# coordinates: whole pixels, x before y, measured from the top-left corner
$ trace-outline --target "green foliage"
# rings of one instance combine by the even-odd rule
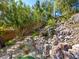
[[[39,10],[32,11],[32,9],[30,7],[23,4],[21,0],[19,0],[18,4],[15,1],[12,1],[9,3],[5,7],[7,7],[7,9],[6,10],[4,10],[5,14],[3,14],[3,17],[2,20],[5,25],[13,27],[16,30],[16,34],[20,36],[23,36],[24,33],[28,31],[29,32],[32,31],[33,29],[35,29],[41,26],[41,23],[42,21],[41,21],[41,17],[39,17],[40,16],[40,13]],[[2,4],[3,5],[3,4]],[[2,9],[2,8],[1,8]],[[4,8],[3,8],[4,9]],[[3,11],[2,12],[3,12]]]
[[[43,1],[41,4],[40,0],[37,0],[34,6],[33,7],[32,9],[30,6],[25,6],[27,5],[23,4],[22,0],[20,0],[17,2],[14,1],[16,0],[9,0],[11,1],[7,1],[7,3],[2,2],[0,5],[1,8],[0,9],[2,12],[1,16],[0,17],[1,20],[0,23],[3,25],[1,26],[6,25],[6,27],[13,27],[15,29],[16,33],[19,37],[21,37],[26,33],[24,32],[28,33],[43,26],[44,25],[45,25],[49,22],[50,24],[50,19],[53,19],[52,14],[53,8],[53,4],[52,6],[53,2],[52,1],[54,0],[48,1],[49,0]],[[55,24],[54,20],[52,20],[52,24],[50,25],[54,26],[54,22]],[[33,33],[33,36],[37,35],[37,33]]]
[[[54,12],[58,10],[60,10],[62,13],[62,17],[60,17],[61,21],[62,19],[65,20],[66,20],[70,18],[75,12],[74,13],[75,9],[73,12],[72,7],[72,5],[78,1],[79,0],[55,0],[54,3]]]
[[[60,9],[62,13],[62,15],[63,17],[58,18],[62,20],[62,21],[69,18],[73,12],[71,9],[71,5],[77,1],[75,0],[66,0],[68,1],[64,0],[55,0],[54,2],[54,6],[53,4],[53,0],[48,0],[50,1],[46,0],[42,2],[39,1],[41,0],[37,0],[35,4],[32,8],[29,6],[25,6],[27,5],[23,4],[22,0],[18,0],[18,2],[15,2],[15,0],[11,0],[9,1],[5,2],[7,3],[1,2],[0,5],[0,10],[2,13],[0,16],[0,24],[3,26],[4,25],[8,27],[9,26],[14,28],[16,32],[17,35],[21,37],[22,36],[26,33],[25,32],[27,33],[32,32],[32,31],[41,27],[44,25],[46,25],[54,27],[56,25],[56,21],[54,19],[52,15],[54,12],[53,11]],[[37,34],[35,33],[32,35],[34,36]]]
[[[55,10],[60,9],[62,12],[62,14],[67,14],[71,12],[72,12],[72,5],[78,1],[79,0],[56,0],[55,2],[55,6],[56,6]]]
[[[39,33],[37,31],[33,31],[32,34],[33,37],[38,35]]]
[[[34,57],[30,56],[20,56],[16,59],[36,59]]]
[[[49,18],[48,23],[47,25],[53,27],[55,27],[56,23],[54,19],[50,19]]]
[[[4,31],[0,31],[0,35],[4,35],[5,34]]]
[[[6,42],[5,43],[6,46],[14,45],[15,43],[16,42],[12,40],[10,40]]]

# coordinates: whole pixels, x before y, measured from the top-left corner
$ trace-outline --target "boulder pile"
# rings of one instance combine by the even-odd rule
[[[70,18],[70,19],[63,24],[62,23],[58,23],[56,29],[55,28],[56,32],[56,36],[59,41],[64,42],[68,42],[73,44],[71,45],[76,44],[78,44],[79,40],[79,13],[74,15]]]
[[[53,47],[50,53],[51,57],[51,59],[79,59],[79,44],[74,45],[72,46],[67,43],[59,43],[59,44]]]

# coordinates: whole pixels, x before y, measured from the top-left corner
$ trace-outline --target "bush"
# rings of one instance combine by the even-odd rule
[[[54,27],[55,27],[56,23],[54,19],[49,19],[47,23],[47,26]]]
[[[10,40],[6,42],[5,43],[6,46],[14,45],[15,43],[16,42],[12,40]]]
[[[38,31],[33,31],[32,34],[33,37],[38,35],[39,34]]]

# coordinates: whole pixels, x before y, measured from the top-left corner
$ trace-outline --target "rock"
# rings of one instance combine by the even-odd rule
[[[17,44],[15,45],[20,44],[18,45],[25,43],[23,41],[19,41],[15,43]]]
[[[1,57],[0,58],[1,59],[10,59],[10,56],[9,55],[5,55]]]
[[[12,53],[16,50],[12,49],[7,49],[7,53],[11,53],[12,51]]]
[[[43,36],[48,39],[50,36],[52,38],[55,32],[54,28],[52,27],[47,26],[41,30],[40,31],[40,35]]]
[[[70,18],[70,19],[63,24],[62,23],[58,24],[57,25],[56,30],[55,28],[56,34],[56,38],[57,36],[58,41],[63,42],[69,42],[70,40],[74,43],[73,44],[77,44],[79,41],[79,13],[74,15]],[[71,25],[70,22],[73,22]],[[75,41],[76,42],[74,42],[74,41]]]
[[[36,52],[34,51],[32,52],[30,52],[29,55],[35,58],[36,58]]]
[[[79,49],[79,44],[76,44],[72,46],[72,48],[76,48]]]
[[[68,40],[72,38],[70,36],[66,36],[66,37],[64,38]]]
[[[76,14],[71,17],[71,20],[74,21],[74,23],[79,23],[79,13]]]
[[[38,40],[39,39],[37,35],[36,37],[35,35],[34,40]]]
[[[71,57],[72,59],[70,52],[69,54],[68,49],[71,49],[73,47],[67,43],[59,43],[59,44],[51,48],[53,49],[50,51],[50,56],[51,54],[52,59],[69,59]]]
[[[17,48],[21,45],[15,45],[10,48],[12,49],[19,49]]]
[[[76,44],[72,46],[72,49],[68,49],[70,50],[68,51],[74,55],[76,59],[79,59],[79,44]]]
[[[50,44],[47,43],[44,45],[43,56],[46,58],[50,57],[50,51],[51,47]]]

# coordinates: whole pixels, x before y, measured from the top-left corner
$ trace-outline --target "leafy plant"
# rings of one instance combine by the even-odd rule
[[[54,19],[49,19],[47,25],[53,27],[55,27],[56,23]]]
[[[37,31],[33,31],[32,34],[33,37],[38,35],[39,33]]]
[[[16,59],[36,59],[34,57],[30,56],[20,56]]]
[[[6,42],[5,43],[6,46],[14,45],[15,43],[16,42],[12,40],[10,40]]]

